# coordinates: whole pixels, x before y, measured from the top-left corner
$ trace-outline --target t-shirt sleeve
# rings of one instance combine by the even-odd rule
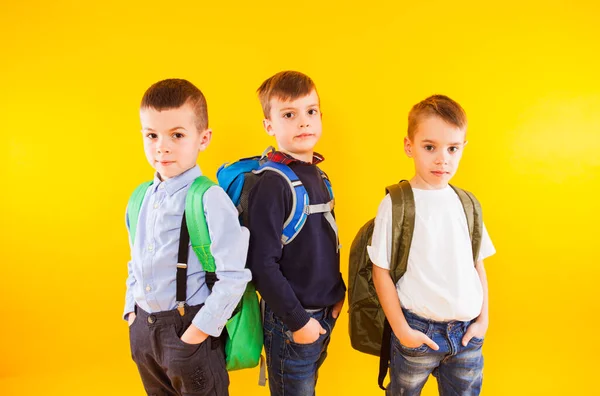
[[[481,245],[479,253],[478,261],[483,260],[495,254],[496,252],[495,248],[489,236],[489,235],[484,222],[483,227],[482,238]]]
[[[370,246],[367,246],[367,251],[370,259],[374,264],[381,268],[389,270],[390,268],[392,240],[392,203],[389,194],[380,203],[375,221],[371,244]]]

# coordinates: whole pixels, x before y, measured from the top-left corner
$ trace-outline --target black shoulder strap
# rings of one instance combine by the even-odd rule
[[[188,247],[190,239],[189,232],[187,228],[186,217],[184,211],[182,218],[182,223],[180,233],[176,279],[176,296],[177,308],[182,317],[184,313],[184,305],[186,301],[187,264],[188,262]]]

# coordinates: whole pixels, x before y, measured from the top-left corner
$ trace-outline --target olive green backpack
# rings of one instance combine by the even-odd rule
[[[372,278],[372,265],[367,252],[367,248],[371,243],[374,226],[374,219],[370,219],[358,232],[351,246],[349,261],[349,281],[348,290],[349,312],[349,332],[352,347],[358,351],[381,357],[378,382],[380,387],[385,390],[383,383],[389,366],[391,329],[378,299]],[[390,274],[395,285],[406,271],[415,222],[415,204],[412,189],[408,181],[401,181],[400,183],[387,187],[386,192],[390,194],[392,202],[392,249]],[[475,197],[470,193],[457,187],[451,186],[459,197],[465,211],[469,232],[471,237],[474,261],[476,262],[481,244],[482,228],[481,206]]]

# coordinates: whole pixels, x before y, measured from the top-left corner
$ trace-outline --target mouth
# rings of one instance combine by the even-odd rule
[[[431,171],[432,174],[438,177],[442,177],[446,175],[450,174],[450,172],[442,171]]]
[[[311,137],[315,136],[313,135],[315,134],[304,133],[302,134],[296,135],[295,138],[298,139],[303,139]]]
[[[175,163],[175,161],[156,161],[156,163],[160,164],[162,166],[168,166]]]

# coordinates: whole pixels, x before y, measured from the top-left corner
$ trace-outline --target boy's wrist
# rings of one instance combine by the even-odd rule
[[[298,331],[304,327],[309,321],[311,317],[305,310],[301,305],[288,316],[287,321],[289,323],[285,323],[292,332]]]
[[[489,318],[486,316],[481,315],[474,321],[480,325],[485,327],[486,329],[489,325]]]
[[[397,337],[400,337],[410,332],[411,328],[406,321],[402,321],[405,323],[400,323],[396,324],[396,326],[392,328]]]

